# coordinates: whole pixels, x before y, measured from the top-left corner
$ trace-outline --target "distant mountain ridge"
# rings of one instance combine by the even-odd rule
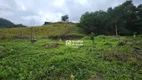
[[[15,24],[12,22],[6,19],[2,18],[0,18],[0,28],[7,28],[20,27],[27,27],[21,24]]]

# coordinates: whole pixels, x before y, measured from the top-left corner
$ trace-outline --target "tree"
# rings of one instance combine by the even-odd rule
[[[69,18],[68,15],[65,15],[61,17],[61,20],[64,22],[68,22]]]
[[[142,4],[140,4],[139,6],[138,4],[137,11],[137,12],[139,19],[141,18],[142,20]]]
[[[139,35],[141,33],[142,35],[142,4],[141,4],[139,5],[138,5],[136,13],[137,13],[137,20],[135,20],[135,26],[132,30],[134,31],[132,32],[137,32]]]
[[[101,10],[100,11],[92,12],[91,13],[87,12],[84,14],[82,16],[80,20],[80,25],[81,23],[82,27],[87,34],[91,34],[89,33],[93,32],[97,34],[104,34],[104,30],[101,28],[105,28],[105,25],[107,21],[106,20],[106,14],[107,16],[106,12],[105,12]]]
[[[91,39],[94,44],[94,37],[95,35],[92,31],[90,34],[90,41]]]
[[[133,35],[134,32],[137,32],[138,34],[142,33],[140,32],[142,29],[142,5],[140,5],[137,7],[133,4],[132,0],[127,0],[127,1],[120,5],[113,8],[110,7],[106,12],[101,10],[99,11],[91,12],[87,12],[81,16],[79,26],[83,29],[85,33],[90,34],[90,32],[93,32],[97,34],[98,35],[102,34],[111,35]]]

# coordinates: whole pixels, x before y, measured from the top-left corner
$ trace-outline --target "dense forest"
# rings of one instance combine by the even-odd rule
[[[101,10],[93,12],[87,12],[81,16],[83,17],[80,18],[80,22],[78,26],[82,28],[86,32],[84,33],[91,34],[89,33],[93,32],[98,35],[104,34],[107,35],[126,35],[141,34],[142,32],[142,4],[141,4],[137,6],[135,6],[131,0],[129,0],[120,5],[113,8],[111,7],[107,9],[109,10],[105,11]]]
[[[6,28],[19,27],[27,27],[21,24],[15,24],[12,22],[6,19],[2,18],[0,18],[0,28]]]

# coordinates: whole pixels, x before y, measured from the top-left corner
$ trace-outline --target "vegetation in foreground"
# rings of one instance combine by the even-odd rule
[[[61,17],[62,21],[61,23],[55,23],[45,22],[45,25],[38,27],[24,27],[22,24],[16,25],[9,21],[5,19],[0,18],[0,28],[1,26],[0,33],[0,80],[142,80],[142,41],[142,37],[136,35],[140,35],[142,29],[141,25],[142,17],[141,12],[142,14],[142,4],[136,6],[129,0],[120,5],[114,8],[110,8],[106,11],[87,12],[83,14],[78,24],[68,23],[69,19],[68,15],[63,16]],[[77,48],[65,45],[65,40],[70,38],[70,37],[79,39],[82,38],[83,42],[83,46]],[[98,36],[94,38],[93,31],[97,35],[103,35],[101,34],[110,35],[115,35],[117,36]],[[133,37],[125,37],[127,36],[121,37],[117,35],[135,35]],[[92,33],[89,37],[81,33],[82,32],[88,34]],[[19,27],[17,28],[9,28],[11,27]]]
[[[83,46],[78,49],[78,48],[69,47],[65,45],[65,42],[61,41],[62,42],[57,42],[53,40],[45,39],[39,40],[35,43],[33,44],[29,42],[31,41],[25,40],[18,40],[20,39],[12,40],[13,39],[5,40],[0,40],[0,79],[3,80],[57,80],[71,80],[71,76],[75,80],[142,80],[142,49],[142,38],[138,37],[134,38],[130,37],[125,37],[103,36],[99,36],[95,37],[94,42],[94,44],[87,36],[82,39],[84,41]],[[58,44],[58,46],[55,45]]]

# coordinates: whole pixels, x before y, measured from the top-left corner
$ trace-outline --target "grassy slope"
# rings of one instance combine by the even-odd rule
[[[134,39],[130,37],[124,37],[102,36],[97,36],[99,37],[95,37],[95,41],[93,44],[89,39],[89,37],[85,37],[83,40],[85,45],[79,48],[73,48],[65,46],[65,42],[57,42],[49,40],[43,39],[39,40],[34,44],[33,44],[26,40],[0,40],[0,79],[5,80],[58,80],[71,80],[70,76],[71,76],[72,73],[75,77],[75,80],[128,80],[132,80],[133,76],[136,80],[142,80],[142,52],[142,48],[141,50],[142,44],[142,38],[138,38]],[[64,44],[57,48],[51,48],[47,49],[43,45],[48,43],[57,43]]]
[[[75,24],[67,23],[52,23],[54,24],[50,24],[42,26],[37,27],[33,27],[32,30],[33,34],[32,32],[34,38],[37,38],[35,37],[40,38],[48,38],[50,36],[55,36],[60,35],[67,34],[73,31],[70,30],[75,29],[74,31],[76,34],[77,27],[76,29]],[[27,28],[9,28],[5,29],[7,28],[3,29],[0,29],[0,38],[3,37],[9,38],[18,37],[22,36],[22,32],[23,32],[23,36],[26,38],[30,38],[31,36],[31,26],[29,29],[29,27]]]

